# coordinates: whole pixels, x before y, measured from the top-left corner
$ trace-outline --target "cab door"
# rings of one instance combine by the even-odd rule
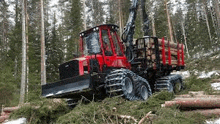
[[[122,68],[129,68],[129,63],[128,65],[127,60],[125,56],[122,51],[122,49],[119,43],[119,40],[115,31],[110,28],[103,28],[101,31],[101,39],[103,50],[105,64],[107,67]]]
[[[103,50],[103,54],[105,65],[109,67],[111,66],[113,61],[115,60],[114,51],[114,50],[112,46],[109,35],[108,28],[103,28],[101,31],[101,39]]]

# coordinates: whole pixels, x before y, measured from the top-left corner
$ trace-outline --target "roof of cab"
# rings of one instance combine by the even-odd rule
[[[82,32],[80,32],[80,36],[82,34],[92,33],[90,32],[94,31],[94,29],[98,28],[96,27],[108,26],[112,27],[113,26],[115,28],[120,28],[116,25],[112,24],[102,24],[104,25],[99,25],[91,28]]]

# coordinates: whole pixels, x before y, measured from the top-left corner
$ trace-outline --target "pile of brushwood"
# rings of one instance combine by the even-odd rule
[[[39,123],[43,124],[50,123],[60,123],[64,124],[75,123],[131,123],[152,123],[150,122],[157,123],[165,124],[176,123],[203,123],[206,118],[200,114],[186,114],[175,108],[176,107],[170,108],[162,108],[161,105],[166,101],[170,100],[174,98],[174,93],[162,92],[156,93],[147,100],[149,101],[128,101],[122,98],[107,98],[101,101],[90,101],[86,103],[82,102],[86,100],[79,101],[77,106],[71,110],[67,107],[65,102],[62,100],[47,100],[43,99],[42,101],[32,103],[25,105],[11,114],[11,119],[15,119],[23,117],[27,119],[28,123]]]

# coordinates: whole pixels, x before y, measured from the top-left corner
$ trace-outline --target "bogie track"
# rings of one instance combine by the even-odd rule
[[[127,99],[130,100],[145,100],[152,94],[150,86],[147,81],[143,78],[137,75],[131,71],[126,69],[116,69],[118,70],[113,70],[111,73],[106,76],[105,85],[106,83],[105,90],[106,88],[106,93],[110,96],[122,96]],[[141,92],[142,91],[144,92]]]
[[[182,77],[179,75],[167,75],[169,76],[165,76],[156,80],[155,86],[155,90],[157,91],[166,90],[170,92],[176,92],[174,93],[180,92],[183,87],[182,81]]]

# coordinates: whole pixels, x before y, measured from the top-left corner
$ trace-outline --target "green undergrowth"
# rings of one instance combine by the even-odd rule
[[[184,90],[179,94],[187,94],[189,90],[190,91],[203,91],[207,94],[212,94],[213,92],[213,90],[210,83],[212,79],[213,78],[199,79],[196,77],[198,76],[192,76],[184,80]]]
[[[204,122],[204,118],[200,118],[200,114],[197,118],[193,118],[192,119],[193,115],[185,116],[186,115],[178,110],[179,109],[173,108],[161,108],[161,104],[174,98],[174,94],[172,93],[167,92],[163,91],[164,92],[156,93],[148,99],[149,100],[144,102],[142,101],[128,101],[122,98],[107,98],[102,101],[98,102],[92,102],[88,104],[84,104],[80,103],[70,112],[69,113],[58,118],[57,123],[60,124],[67,124],[74,123],[78,124],[83,123],[98,123],[96,124],[103,123],[135,123],[134,119],[122,118],[123,115],[130,116],[134,118],[138,121],[140,121],[148,112],[152,111],[152,114],[156,114],[156,118],[152,120],[152,123],[162,123],[160,124],[168,123],[166,124],[175,123],[175,124],[182,123],[188,124],[193,123],[197,123]],[[143,123],[149,123],[149,120],[147,120]]]
[[[201,57],[197,59],[191,58],[187,59],[186,62],[186,69],[190,71],[195,70],[193,69],[200,71],[205,71],[220,70],[220,51],[216,52],[214,52],[214,53],[210,55],[205,57]]]
[[[96,123],[98,124],[103,123],[135,123],[134,118],[138,123],[148,112],[152,111],[152,114],[156,115],[154,119],[151,120],[147,119],[144,122],[144,124],[150,123],[157,124],[182,124],[203,123],[205,118],[199,114],[186,114],[175,107],[171,108],[162,108],[161,105],[166,101],[172,100],[176,96],[172,93],[164,91],[161,92],[155,93],[146,101],[128,101],[122,98],[107,98],[101,101],[97,102],[91,101],[86,104],[80,100],[77,106],[71,110],[66,106],[66,103],[61,100],[54,99],[54,100],[49,99],[44,99],[40,101],[28,104],[25,105],[18,110],[14,112],[10,117],[10,119],[15,119],[23,117],[27,118],[28,123],[33,124],[46,124],[50,123],[57,124],[78,124],[87,123],[91,124]],[[126,116],[124,119],[123,116]],[[131,117],[130,119],[127,117]]]
[[[10,119],[15,119],[19,118],[24,117],[27,119],[28,123],[33,124],[47,124],[51,123],[56,122],[56,121],[58,117],[67,113],[70,111],[66,105],[66,103],[61,100],[56,99],[50,100],[52,99],[42,99],[42,100],[37,102],[31,103],[26,104],[24,105],[19,109],[15,111],[10,115]]]
[[[157,112],[157,114],[156,112],[157,118],[151,122],[153,122],[153,124],[203,124],[206,119],[207,118],[202,115],[198,113],[188,113],[182,112],[178,109],[170,108],[160,108]]]

